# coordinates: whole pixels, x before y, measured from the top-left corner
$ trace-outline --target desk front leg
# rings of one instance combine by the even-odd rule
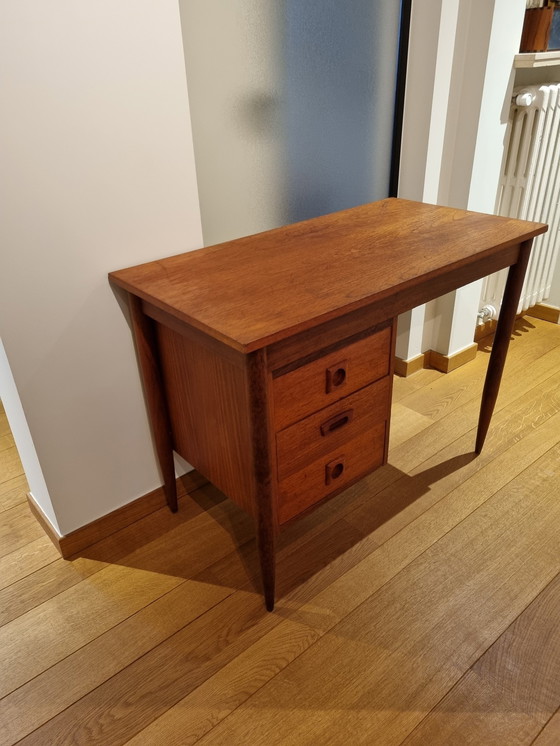
[[[518,261],[510,267],[500,313],[497,325],[485,381],[482,397],[475,450],[477,454],[481,453],[497,398],[505,362],[529,259],[532,245],[532,239],[521,243]]]
[[[274,501],[275,495],[273,484],[269,405],[267,377],[266,350],[262,349],[248,355],[248,369],[251,427],[252,451],[256,504],[257,542],[266,608],[270,611],[274,610],[275,594],[275,549],[277,530],[277,519]]]
[[[143,313],[142,302],[138,297],[129,294],[129,305],[133,332],[142,379],[148,412],[160,468],[164,482],[164,491],[167,503],[172,512],[176,512],[178,508],[176,483],[173,456],[173,447],[171,431],[171,426],[164,393],[159,365],[154,322]]]

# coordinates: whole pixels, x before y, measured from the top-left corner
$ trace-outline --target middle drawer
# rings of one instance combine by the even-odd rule
[[[352,394],[292,425],[277,433],[276,439],[278,479],[282,480],[323,454],[329,452],[357,436],[380,421],[387,419],[390,409],[390,376],[386,377]]]

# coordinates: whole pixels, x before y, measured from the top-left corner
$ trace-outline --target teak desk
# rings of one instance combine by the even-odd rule
[[[180,454],[255,519],[266,606],[271,611],[274,605],[275,565],[275,537],[280,526],[337,493],[387,461],[396,318],[405,311],[507,266],[511,267],[482,397],[476,451],[481,451],[494,407],[533,237],[546,231],[547,225],[394,199],[385,200],[218,245],[111,273],[111,282],[128,292],[134,334],[149,413],[168,503],[173,512],[177,506],[172,450]]]

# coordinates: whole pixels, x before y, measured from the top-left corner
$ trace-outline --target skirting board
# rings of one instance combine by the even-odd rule
[[[429,351],[429,367],[434,368],[442,372],[448,373],[473,360],[476,356],[478,349],[478,343],[473,343],[467,347],[452,355],[447,356],[433,350]]]
[[[409,360],[404,360],[395,356],[394,373],[401,377],[407,377],[420,370],[426,367],[428,367],[426,363],[426,353],[423,353]]]
[[[530,316],[554,323],[560,323],[560,308],[553,306],[549,306],[545,304],[537,304],[526,311],[526,315]]]
[[[162,486],[133,501],[63,536],[59,536],[29,492],[27,498],[31,510],[45,532],[65,559],[69,558],[95,543],[120,530],[151,513],[167,505]],[[195,470],[177,478],[177,493],[180,498],[209,482],[208,480]]]
[[[399,358],[395,358],[395,373],[402,377],[406,377],[423,368],[433,368],[442,372],[448,373],[474,359],[477,353],[478,345],[474,343],[466,348],[452,355],[448,356],[444,355],[433,350],[429,350],[422,354],[410,360],[406,361]]]

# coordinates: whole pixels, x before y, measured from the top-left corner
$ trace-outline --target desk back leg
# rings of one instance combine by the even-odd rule
[[[532,245],[532,239],[521,243],[517,262],[510,267],[500,313],[497,325],[482,396],[475,450],[477,454],[481,453],[494,409],[498,394],[507,353],[513,328]]]
[[[277,529],[277,521],[274,501],[275,497],[272,474],[269,402],[267,387],[266,351],[262,349],[248,355],[248,370],[253,464],[255,487],[257,534],[257,542],[266,608],[270,611],[274,610],[275,594],[275,575],[276,569],[275,548]]]
[[[149,417],[156,448],[159,464],[164,482],[164,491],[169,509],[176,513],[178,508],[176,483],[173,456],[173,446],[170,421],[162,381],[158,358],[155,328],[154,322],[143,313],[141,300],[137,297],[129,294],[129,305],[131,316],[132,327],[141,374]]]

